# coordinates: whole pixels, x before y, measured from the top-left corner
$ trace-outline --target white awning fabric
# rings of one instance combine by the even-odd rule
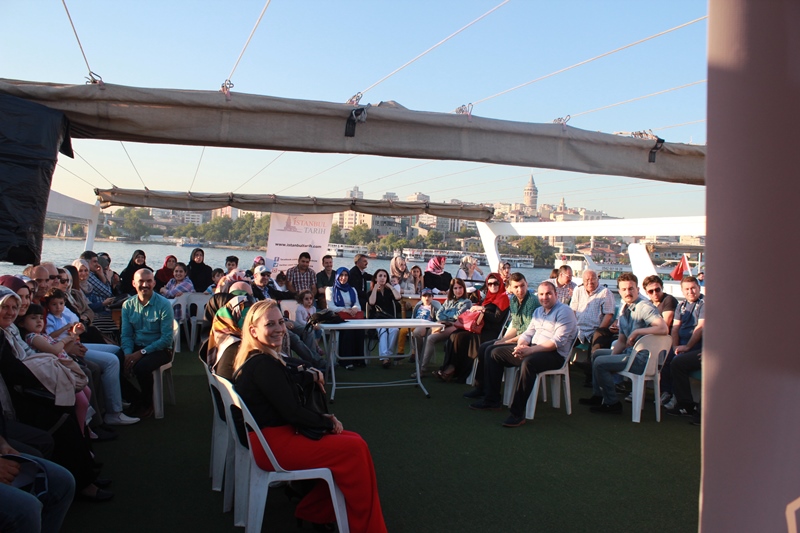
[[[412,111],[390,102],[370,107],[234,93],[229,98],[221,92],[127,87],[109,84],[69,85],[0,79],[0,92],[29,100],[63,112],[71,120],[72,137],[155,143],[314,152],[364,154],[421,159],[470,161],[630,177],[676,183],[704,185],[706,147],[666,142],[657,147],[655,141],[587,131],[559,124],[534,124],[454,114]],[[346,123],[354,111],[361,115],[350,123],[353,136],[345,136]]]

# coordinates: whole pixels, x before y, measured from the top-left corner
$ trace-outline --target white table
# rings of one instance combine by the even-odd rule
[[[423,353],[418,353],[415,358],[416,378],[412,378],[385,382],[341,382],[337,383],[335,373],[338,360],[379,359],[380,355],[357,357],[338,354],[339,340],[339,332],[347,330],[366,330],[380,328],[408,328],[412,329],[420,327],[430,329],[442,326],[438,323],[420,319],[356,319],[337,324],[320,324],[319,328],[323,333],[323,343],[328,359],[328,370],[330,374],[331,389],[330,402],[334,401],[336,389],[382,387],[409,385],[418,385],[429,399],[430,395],[421,382],[420,361]],[[389,358],[405,358],[407,354],[395,354]],[[423,340],[421,352],[423,351],[427,336]]]

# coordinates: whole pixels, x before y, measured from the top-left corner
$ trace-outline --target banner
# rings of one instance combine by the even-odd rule
[[[312,258],[310,266],[316,273],[322,269],[321,262],[323,256],[327,254],[331,226],[333,217],[329,214],[294,214],[272,213],[271,218],[268,244],[265,259],[265,264],[272,272],[273,280],[279,271],[285,271],[297,265],[299,255],[303,252],[308,252]]]

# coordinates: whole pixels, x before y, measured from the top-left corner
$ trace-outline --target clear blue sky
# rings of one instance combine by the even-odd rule
[[[674,0],[669,2],[514,0],[363,95],[362,104],[393,100],[412,110],[450,112],[459,105],[474,102],[571,65],[706,15],[707,3],[695,0]],[[234,91],[293,98],[343,102],[500,3],[502,0],[398,1],[273,0],[233,76]],[[287,153],[237,192],[295,195],[340,196],[357,184],[370,199],[390,190],[403,197],[417,191],[431,195],[433,201],[519,202],[531,171],[539,189],[539,203],[558,203],[563,196],[567,205],[603,210],[614,216],[634,217],[705,214],[705,188],[632,179],[476,163],[435,161],[417,168],[423,161],[351,155]],[[228,76],[263,7],[263,0],[238,0],[231,2],[144,0],[134,2],[66,0],[92,70],[110,84],[215,91]],[[476,105],[473,114],[492,118],[540,123],[706,79],[707,21],[703,21],[607,57]],[[0,2],[0,78],[81,84],[88,72],[61,1]],[[221,192],[236,189],[274,159],[280,152],[207,148],[198,170],[202,148],[124,143],[147,187],[159,190],[187,190],[197,170],[194,192]],[[583,129],[610,132],[652,129],[669,142],[706,144],[706,83],[575,118],[568,124]],[[91,165],[118,187],[141,188],[141,182],[119,142],[77,139],[73,148]],[[54,190],[94,203],[93,186],[105,188],[110,184],[81,159],[61,156],[59,164],[89,182],[91,186],[59,168],[52,181]],[[658,129],[689,122],[697,123],[679,127]],[[290,185],[320,173],[299,185]]]

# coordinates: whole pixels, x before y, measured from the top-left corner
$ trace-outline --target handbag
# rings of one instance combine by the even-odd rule
[[[478,312],[465,311],[459,315],[453,325],[457,328],[477,334],[481,333],[484,325],[483,318],[483,314]]]
[[[364,319],[365,317],[363,311],[358,311],[355,315],[351,315],[350,313],[343,311],[341,311],[337,313],[340,318],[344,321],[349,320],[360,319]]]
[[[304,386],[297,384],[299,395],[303,406],[312,411],[322,414],[328,414],[328,406],[326,398],[316,383],[313,382]],[[320,440],[328,431],[321,428],[314,428],[298,426],[297,432],[306,437],[313,440]]]

